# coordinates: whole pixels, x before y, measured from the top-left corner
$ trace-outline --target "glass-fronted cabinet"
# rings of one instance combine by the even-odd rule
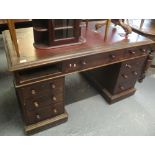
[[[81,35],[81,29],[80,24],[81,20],[79,19],[33,19],[32,21],[33,25],[34,39],[34,43],[35,47],[39,48],[48,48],[52,46],[58,46],[66,44],[70,44],[78,42]]]

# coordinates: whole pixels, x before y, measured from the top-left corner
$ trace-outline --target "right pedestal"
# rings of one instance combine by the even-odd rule
[[[113,103],[125,98],[134,94],[136,90],[134,87],[136,82],[141,74],[143,68],[145,63],[146,57],[147,56],[143,56],[137,58],[108,66],[81,73],[86,77],[86,78],[101,94],[107,101],[109,103]]]

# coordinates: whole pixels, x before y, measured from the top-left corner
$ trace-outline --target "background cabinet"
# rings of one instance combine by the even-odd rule
[[[77,19],[35,19],[31,21],[33,22],[34,39],[34,43],[35,47],[40,48],[48,48],[52,46],[75,43],[79,41],[79,38],[81,34],[81,30],[80,25],[81,20]]]

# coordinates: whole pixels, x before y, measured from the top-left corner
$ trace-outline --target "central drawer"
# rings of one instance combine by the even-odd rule
[[[116,63],[124,60],[129,59],[135,58],[144,55],[146,55],[146,49],[141,47],[140,49],[137,47],[133,47],[135,48],[129,48],[129,49],[113,51],[109,52],[101,53],[96,55],[86,56],[81,58],[77,58],[69,60],[64,61],[62,67],[64,69],[62,69],[64,73],[73,72],[75,72],[81,70],[89,69],[105,65]]]

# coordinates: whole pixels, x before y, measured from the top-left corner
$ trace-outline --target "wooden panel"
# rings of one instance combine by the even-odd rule
[[[63,104],[57,104],[53,105],[47,106],[46,107],[32,112],[28,111],[26,111],[25,116],[26,124],[28,125],[39,122],[48,118],[50,118],[60,114],[64,113],[64,108]]]
[[[63,72],[62,71],[61,63],[55,63],[57,64],[43,65],[44,66],[28,69],[26,69],[21,71],[15,72],[16,81],[17,85],[21,85],[21,84],[34,82],[44,79],[58,75],[59,75]]]
[[[60,80],[52,80],[39,83],[35,84],[34,84],[20,88],[19,87],[19,91],[21,91],[22,98],[25,99],[33,99],[31,98],[35,99],[41,96],[51,96],[52,92],[63,92],[64,84],[63,78],[58,79]]]
[[[37,109],[40,109],[46,106],[62,102],[64,101],[64,95],[63,93],[65,92],[55,92],[51,93],[51,95],[46,97],[45,96],[36,98],[35,99],[31,98],[33,99],[28,99],[24,100],[23,105],[24,103],[25,108],[30,111],[33,111]]]
[[[118,76],[118,79],[115,86],[114,90],[111,92],[114,94],[116,94],[124,91],[128,89],[133,88],[137,80],[140,75],[145,62],[147,57],[145,56],[143,57],[142,57],[135,59],[124,62],[121,65],[120,72]],[[131,66],[131,68],[125,67],[128,66],[126,65]]]
[[[102,85],[103,89],[104,88],[112,95],[122,92],[130,88],[134,88],[134,86],[137,80],[141,73],[143,66],[144,68],[144,63],[147,58],[147,56],[141,56],[141,57],[133,59],[134,60],[129,60],[119,63],[111,65],[97,69],[91,70],[92,71],[87,71],[86,74],[83,75],[88,75],[88,80],[90,77],[90,76],[94,77],[95,80]],[[126,64],[130,65],[133,67],[131,68],[127,69]]]
[[[126,59],[131,59],[135,58],[139,56],[146,55],[146,49],[145,52],[141,52],[144,51],[140,49],[142,48],[143,49],[142,47],[140,48],[133,48],[129,49],[114,51],[106,53],[99,54],[85,57],[75,59],[64,61],[62,67],[63,65],[63,72],[68,73],[68,72],[72,72],[85,69],[93,68],[97,66],[101,66],[111,64],[118,62],[123,61]]]

